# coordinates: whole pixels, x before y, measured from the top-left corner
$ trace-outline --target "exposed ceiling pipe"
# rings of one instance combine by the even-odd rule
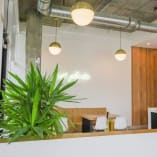
[[[38,11],[44,15],[49,15],[49,11],[51,3],[51,0],[38,0],[37,7]]]
[[[95,15],[93,20],[92,23],[92,25],[98,25],[107,27],[118,28],[122,27],[121,28],[130,32],[133,32],[137,30],[142,31],[148,32],[157,33],[157,25],[154,25],[143,23],[138,22],[135,20],[130,19],[132,18],[124,19],[109,17],[99,16]],[[38,0],[38,6],[37,8],[40,13],[47,16],[58,17],[64,19],[71,20],[71,18],[70,11],[64,9],[54,8],[50,8],[51,4],[51,0]]]

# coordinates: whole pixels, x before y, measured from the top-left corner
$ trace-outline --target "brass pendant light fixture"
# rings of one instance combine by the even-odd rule
[[[54,55],[57,55],[61,53],[61,45],[58,41],[57,43],[57,29],[58,19],[55,19],[56,24],[55,33],[55,41],[50,44],[49,47],[49,52]]]
[[[121,27],[120,30],[120,49],[117,50],[114,55],[116,60],[121,61],[125,60],[127,56],[127,54],[121,47]]]
[[[85,26],[87,25],[93,20],[94,16],[94,10],[92,6],[90,6],[92,5],[88,3],[83,1],[80,1],[78,2],[72,6],[71,11],[72,20],[75,21],[73,22],[80,26]]]

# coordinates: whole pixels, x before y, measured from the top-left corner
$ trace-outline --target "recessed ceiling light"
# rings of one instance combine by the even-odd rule
[[[149,46],[152,44],[148,42],[147,41],[146,45]]]

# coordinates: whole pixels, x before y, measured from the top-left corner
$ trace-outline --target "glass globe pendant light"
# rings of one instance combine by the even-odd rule
[[[116,60],[121,61],[125,60],[127,56],[127,54],[121,47],[121,27],[120,30],[120,49],[119,49],[115,52],[115,56],[114,54]]]
[[[55,36],[55,41],[50,44],[49,47],[49,52],[54,55],[57,55],[61,53],[61,46],[59,42],[57,42],[57,21],[56,19],[56,23]]]
[[[56,55],[60,54],[61,52],[61,47],[60,43],[56,42],[52,42],[49,46],[49,50],[51,54]]]
[[[83,1],[80,1],[78,2],[72,6],[71,11],[72,20],[75,21],[73,22],[80,26],[85,26],[87,25],[93,20],[94,16],[94,10],[92,6],[88,3]]]

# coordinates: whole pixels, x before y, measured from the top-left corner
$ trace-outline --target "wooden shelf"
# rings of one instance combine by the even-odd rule
[[[43,139],[38,138],[40,137],[24,137],[20,138],[17,142],[31,141],[44,140],[62,139],[71,138],[77,138],[88,137],[103,136],[118,135],[132,134],[136,134],[151,133],[157,133],[157,129],[142,129],[140,130],[128,130],[112,131],[108,131],[98,132],[82,133],[66,133],[62,135],[52,136],[46,137]],[[7,143],[8,141],[8,139],[0,139],[0,143]]]

